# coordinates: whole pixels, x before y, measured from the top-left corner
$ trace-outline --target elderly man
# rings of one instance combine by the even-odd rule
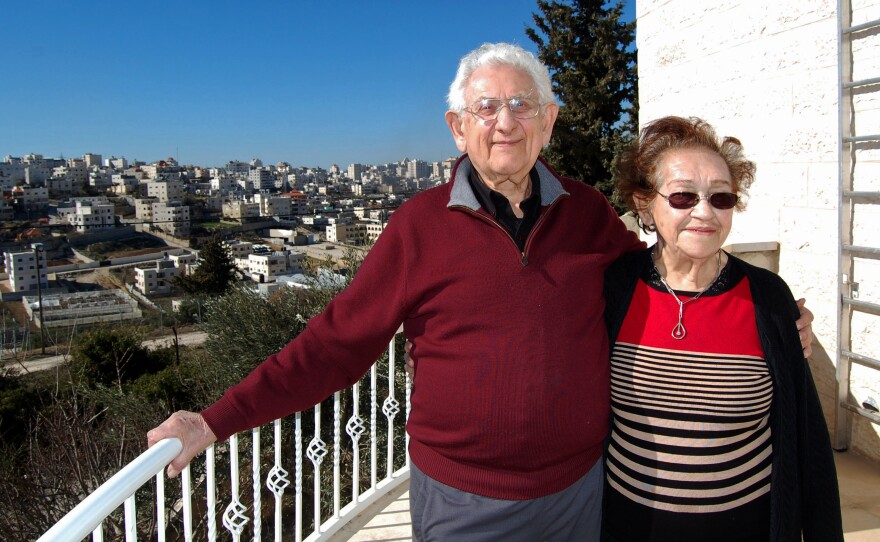
[[[178,412],[148,435],[150,443],[174,435],[184,440],[184,450],[167,469],[175,476],[191,458],[215,440],[309,407],[357,381],[368,369],[401,324],[418,349],[412,408],[408,424],[412,469],[410,489],[414,539],[419,540],[597,540],[603,480],[601,459],[609,418],[609,351],[603,316],[602,280],[606,267],[623,253],[644,246],[624,226],[600,192],[583,183],[560,177],[537,157],[549,140],[558,111],[546,68],[529,53],[510,44],[487,44],[463,57],[450,91],[447,121],[461,156],[449,184],[418,194],[396,211],[350,285],[310,322],[305,331],[200,414]]]

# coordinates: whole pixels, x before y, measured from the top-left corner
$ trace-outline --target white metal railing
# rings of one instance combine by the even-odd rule
[[[247,534],[254,540],[270,539],[263,526],[263,484],[271,494],[267,508],[273,508],[272,539],[316,542],[328,540],[349,521],[409,478],[409,460],[405,445],[397,445],[410,411],[411,381],[407,378],[399,383],[397,376],[403,373],[403,366],[396,367],[395,344],[394,339],[389,345],[387,381],[380,378],[378,361],[359,383],[332,396],[332,427],[322,431],[322,404],[312,409],[314,428],[305,452],[313,467],[306,469],[303,462],[303,421],[310,418],[308,411],[271,423],[273,437],[271,465],[263,478],[261,428],[250,430],[250,464],[242,467],[239,442],[247,440],[247,433],[234,434],[227,442],[213,445],[181,472],[178,497],[168,497],[163,469],[183,448],[177,439],[164,440],[143,453],[97,489],[41,537],[38,542],[79,542],[90,535],[93,542],[103,542],[105,520],[123,506],[124,533],[114,533],[115,539],[124,534],[126,542],[138,540],[138,527],[145,525],[157,541],[206,539],[211,542],[218,540],[217,512],[220,501],[225,502],[221,523],[235,542]],[[304,483],[307,474],[312,474],[311,504],[312,512],[311,532],[304,533],[303,505],[309,501]],[[155,504],[155,517],[138,514],[136,500],[141,499],[146,491]],[[362,418],[361,388],[364,384],[370,386],[369,423]],[[379,477],[379,444],[376,436],[381,434],[386,436],[384,477]],[[284,425],[293,426],[293,458],[284,444]],[[369,453],[369,483],[365,491],[361,463],[364,453]],[[291,504],[294,510],[292,532],[285,532],[284,516]],[[384,431],[379,432],[379,392],[386,393],[381,408],[386,420]],[[246,469],[250,471],[251,495],[242,495],[242,476],[247,477]],[[406,392],[404,419],[397,419],[401,406],[396,397],[399,392]],[[284,495],[291,482],[287,469],[293,466],[294,499]],[[344,425],[348,440],[342,441],[342,410],[351,411]],[[332,496],[322,489],[328,473],[332,478]],[[321,469],[323,461],[332,449],[332,468]],[[362,449],[360,441],[369,426],[369,448]],[[343,496],[343,482],[351,485],[351,493]],[[228,462],[229,480],[222,475]],[[333,439],[329,448],[323,438]],[[344,478],[343,468],[351,475]]]

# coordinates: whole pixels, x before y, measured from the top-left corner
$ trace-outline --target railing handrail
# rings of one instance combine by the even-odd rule
[[[276,542],[282,539],[282,499],[288,486],[292,486],[294,506],[293,536],[295,541],[314,542],[331,540],[348,521],[371,508],[378,499],[409,479],[409,459],[405,446],[395,446],[396,435],[401,435],[410,411],[412,384],[397,362],[395,338],[388,345],[388,381],[383,385],[384,401],[379,398],[378,362],[353,386],[332,395],[332,423],[322,432],[320,402],[312,409],[315,419],[312,436],[303,434],[303,412],[291,415],[295,453],[288,464],[289,472],[282,465],[282,418],[271,422],[273,432],[274,462],[267,471],[262,466],[260,433],[264,426],[230,436],[228,445],[221,448],[228,457],[228,495],[218,501],[217,462],[214,444],[204,451],[204,501],[194,493],[189,465],[181,473],[180,498],[170,510],[166,501],[163,468],[183,449],[179,439],[166,439],[143,453],[107,481],[39,538],[38,542],[79,542],[91,533],[93,542],[103,541],[104,520],[122,505],[125,540],[136,540],[139,517],[156,533],[158,542],[165,542],[168,519],[181,520],[182,531],[173,532],[193,541],[192,525],[193,517],[192,497],[199,498],[205,508],[204,526],[209,541],[217,540],[218,510],[222,510],[222,524],[236,541],[240,540],[247,524],[255,539],[260,539],[263,527],[262,488],[270,489],[274,502],[274,533]],[[319,481],[325,456],[332,458],[332,496],[315,483],[312,492],[304,491],[305,459],[312,464],[311,475]],[[154,476],[155,524],[147,519],[148,513],[137,515],[136,493],[149,482]],[[340,452],[343,448],[352,452],[345,464],[351,466],[351,500],[345,505],[340,497],[341,485]],[[387,428],[385,476],[379,475],[379,424]],[[304,533],[303,503],[308,492],[314,503],[312,533]],[[250,435],[251,468],[239,464],[239,438]],[[363,435],[370,440],[368,472],[360,473],[360,440]],[[248,477],[253,491],[253,502],[243,493],[241,483],[248,484]],[[359,483],[360,477],[369,477],[369,488],[363,491]],[[351,409],[342,406],[343,397],[351,394]],[[361,397],[361,385],[368,386],[369,396]],[[332,503],[332,511],[321,508]],[[343,443],[343,431],[350,438]]]
[[[124,467],[70,511],[56,524],[39,538],[37,542],[78,542],[86,537],[112,512],[123,504],[125,500],[157,474],[181,452],[183,446],[178,438],[161,440]]]

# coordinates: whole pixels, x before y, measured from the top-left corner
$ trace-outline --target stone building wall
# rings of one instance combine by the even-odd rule
[[[816,344],[810,361],[830,426],[834,430],[838,328],[839,163],[838,138],[838,4],[831,0],[783,0],[757,3],[751,0],[640,0],[636,1],[640,120],[641,124],[666,115],[699,116],[714,125],[720,135],[734,135],[743,142],[748,157],[757,162],[757,175],[746,211],[735,216],[733,231],[727,243],[779,243],[778,270],[796,297],[806,297],[815,317]],[[854,49],[856,78],[880,77],[880,31],[859,36]],[[857,133],[880,134],[880,91],[856,95]],[[860,151],[857,189],[880,191],[880,149],[863,145]],[[854,321],[853,334],[863,353],[880,359],[880,331],[877,317]],[[852,448],[880,460],[880,442],[877,427],[860,419],[855,425]],[[855,241],[870,246],[880,246],[880,213],[860,207]],[[880,267],[861,261],[856,273],[862,299],[880,303]],[[880,403],[880,381],[876,372],[853,368],[853,393],[858,404],[872,396]],[[880,0],[853,0],[853,24],[880,18]]]

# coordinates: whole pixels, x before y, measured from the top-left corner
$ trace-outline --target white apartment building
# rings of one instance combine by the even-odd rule
[[[212,192],[218,193],[225,193],[231,191],[236,185],[237,187],[235,180],[231,177],[223,175],[210,178],[210,185]]]
[[[253,195],[253,202],[259,206],[260,216],[267,217],[289,217],[291,214],[291,198],[278,195],[263,193]]]
[[[166,295],[172,293],[173,280],[176,276],[188,274],[197,261],[197,256],[189,252],[184,252],[180,254],[166,254],[164,259],[135,269],[135,287],[145,295]]]
[[[237,174],[247,175],[249,172],[251,167],[250,164],[238,161],[229,161],[225,166],[225,170],[229,173],[234,175]]]
[[[176,237],[185,237],[189,236],[191,228],[190,217],[190,207],[179,202],[164,202],[160,201],[153,203],[152,214],[152,220],[153,226],[170,235]]]
[[[275,189],[275,176],[273,172],[266,168],[251,168],[248,173],[248,179],[253,187],[254,190],[262,191],[263,190],[267,191]]]
[[[75,227],[77,232],[84,233],[97,230],[108,229],[115,227],[114,205],[104,196],[76,198],[58,207],[57,216],[63,221]]]
[[[429,166],[427,162],[420,160],[413,160],[407,163],[407,170],[406,177],[410,179],[420,179],[429,177],[430,171]]]
[[[353,245],[366,245],[374,243],[386,226],[386,222],[374,219],[364,219],[351,223],[341,223],[330,224],[325,227],[326,240],[329,242],[335,242]]]
[[[49,203],[48,190],[47,186],[30,187],[32,186],[15,186],[12,192],[13,196],[17,199],[20,205],[28,209],[37,209],[47,207]]]
[[[246,269],[241,269],[255,282],[260,283],[273,282],[280,276],[294,274],[304,272],[303,264],[305,261],[305,254],[299,252],[283,250],[279,251],[260,253],[253,253],[248,255]]]
[[[235,260],[244,258],[245,260],[253,251],[254,243],[236,240],[230,240],[226,241],[223,241],[222,244],[232,259]]]
[[[83,155],[83,160],[87,167],[99,167],[103,164],[102,155],[98,154],[91,153],[87,153]]]
[[[348,166],[347,170],[347,174],[348,178],[354,181],[358,181],[361,180],[362,174],[366,168],[363,164],[353,163]]]
[[[308,198],[305,194],[298,190],[292,190],[284,195],[290,198],[291,212],[290,210],[291,215],[301,216],[308,213]]]
[[[183,187],[183,183],[179,181],[170,180],[166,181],[148,181],[145,183],[147,187],[147,197],[156,198],[161,202],[167,202],[182,199],[184,192]]]
[[[133,176],[122,174],[111,174],[111,181],[114,191],[114,192],[122,194],[131,194],[135,193],[139,182],[137,178]]]
[[[107,190],[113,186],[113,177],[107,170],[97,169],[92,169],[88,175],[88,181],[89,185],[99,190]]]
[[[188,274],[197,263],[198,258],[196,254],[189,252],[184,252],[179,254],[169,254],[164,257],[171,262],[184,274]]]
[[[182,269],[175,265],[174,261],[168,260],[162,260],[153,263],[148,268],[147,266],[135,268],[135,285],[136,289],[145,295],[167,295],[172,292],[173,278],[182,273]]]
[[[4,254],[5,267],[10,282],[10,286],[13,291],[17,292],[36,291],[38,278],[37,271],[37,260],[34,251],[30,251],[12,252],[8,252]],[[47,264],[45,252],[38,251],[40,257],[39,264],[39,279],[41,283],[41,287],[48,287],[47,268]]]
[[[222,213],[223,217],[241,221],[253,218],[258,218],[260,215],[260,204],[241,201],[231,201],[223,204]]]
[[[135,200],[135,215],[138,220],[147,226],[153,222],[153,204],[159,201],[155,198],[143,198]]]
[[[3,162],[0,162],[0,183],[6,184],[10,187],[25,180],[25,166],[20,158],[14,158],[10,156],[6,156]]]
[[[68,196],[73,195],[75,186],[78,194],[82,184],[75,184],[72,178],[63,173],[61,174],[53,174],[53,176],[46,180],[46,189],[54,195]],[[65,168],[54,168],[57,170]]]
[[[123,157],[119,158],[113,157],[109,157],[105,162],[105,167],[106,167],[118,170],[125,170],[128,166],[127,160]]]

